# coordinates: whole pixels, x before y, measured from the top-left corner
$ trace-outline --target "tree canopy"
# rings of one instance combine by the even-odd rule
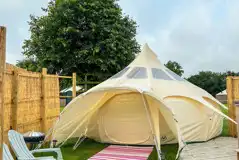
[[[172,71],[180,76],[182,76],[184,72],[184,71],[182,67],[178,62],[174,61],[168,61],[165,65],[166,67]]]
[[[20,61],[17,61],[17,62],[16,66],[21,68],[28,69],[26,70],[35,72],[37,71],[38,72],[42,71],[40,69],[42,68],[38,67],[38,65],[36,61],[32,58],[27,58]]]
[[[190,76],[187,80],[192,83],[196,85],[205,90],[214,96],[218,93],[226,89],[226,77],[229,76],[234,76],[239,75],[239,73],[231,72],[233,71],[228,71],[224,73],[220,73],[208,71],[202,71],[197,74]]]
[[[29,39],[24,41],[23,50],[23,54],[29,59],[17,64],[24,67],[24,63],[34,59],[37,64],[37,68],[47,67],[50,73],[55,73],[68,75],[73,72],[77,72],[77,74],[93,74],[102,78],[104,78],[103,74],[112,75],[119,71],[131,62],[139,51],[140,47],[135,38],[137,25],[135,21],[128,16],[123,14],[121,9],[115,0],[58,0],[49,2],[48,7],[42,10],[47,14],[40,17],[30,16],[31,19],[29,23],[31,35]]]

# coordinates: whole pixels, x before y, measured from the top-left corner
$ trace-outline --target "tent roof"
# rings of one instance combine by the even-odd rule
[[[213,96],[212,96],[204,90],[192,84],[179,76],[164,66],[157,57],[157,55],[151,50],[147,44],[143,48],[140,54],[136,57],[134,61],[132,62],[125,68],[107,80],[93,88],[86,93],[112,88],[133,88],[143,92],[143,91],[152,92],[162,99],[163,99],[169,96],[173,96],[178,95],[188,97],[208,97],[214,100]]]
[[[227,95],[227,90],[223,90],[225,91],[220,92],[217,94],[215,95]]]
[[[72,87],[68,87],[70,88],[66,88],[60,91],[60,93],[64,93],[70,91],[74,90],[73,89]],[[84,88],[81,86],[76,86],[76,92],[82,90]]]

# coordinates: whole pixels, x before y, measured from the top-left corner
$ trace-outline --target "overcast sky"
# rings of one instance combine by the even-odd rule
[[[239,71],[239,43],[239,0],[233,0],[228,1],[222,0],[120,0],[119,3],[122,8],[124,13],[130,15],[133,19],[137,21],[138,26],[138,32],[137,39],[141,45],[147,42],[152,49],[157,53],[161,62],[165,63],[169,60],[173,60],[178,62],[184,67],[186,77],[201,70],[205,70],[218,71],[222,72],[228,70]],[[17,60],[23,59],[21,47],[24,39],[29,38],[28,25],[29,15],[32,14],[39,16],[43,14],[41,7],[47,7],[48,0],[4,0],[0,2],[0,25],[7,25],[7,62],[15,64]]]

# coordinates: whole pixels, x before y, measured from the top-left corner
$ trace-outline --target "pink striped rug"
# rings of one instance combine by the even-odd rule
[[[111,145],[96,154],[92,157],[87,160],[147,160],[149,156],[153,149],[153,147],[143,147],[127,146]]]

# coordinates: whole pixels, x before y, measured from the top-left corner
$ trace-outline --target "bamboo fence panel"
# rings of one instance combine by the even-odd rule
[[[57,82],[56,79],[58,79],[58,76],[51,77],[47,77],[46,75],[45,88],[45,96],[46,102],[45,100],[46,113],[45,111],[46,117],[46,128],[51,128],[51,127],[54,123],[57,117],[59,116],[60,112],[60,108],[59,91],[59,79]]]
[[[4,131],[6,131],[10,128],[12,120],[11,112],[12,110],[12,102],[13,92],[12,94],[13,88],[13,73],[11,73],[7,72],[6,74],[5,72],[4,82],[5,80],[4,90],[3,88],[4,92],[4,117],[5,115],[4,120]]]
[[[59,89],[59,77],[56,75],[44,75],[41,73],[30,72],[12,65],[6,63],[6,67],[4,81],[5,82],[4,89],[4,100],[5,116],[4,129],[6,136],[9,129],[14,129],[22,133],[29,131],[41,131],[46,133],[52,126],[58,117],[60,112]]]
[[[17,79],[18,83],[17,88],[17,111],[16,115],[18,118],[16,123],[16,128],[19,132],[23,132],[31,130],[40,131],[41,129],[40,123],[41,119],[40,111],[41,103],[41,83],[42,79],[40,73],[33,73],[29,72],[28,74],[24,73],[25,74],[18,74],[18,78]]]

